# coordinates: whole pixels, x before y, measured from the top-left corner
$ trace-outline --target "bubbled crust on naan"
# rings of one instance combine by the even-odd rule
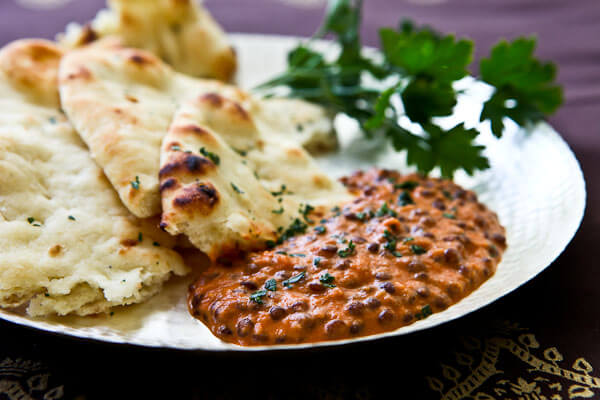
[[[180,256],[169,248],[175,241],[157,230],[157,221],[137,220],[124,208],[104,175],[90,157],[86,147],[56,104],[50,106],[47,99],[55,97],[58,89],[54,83],[54,97],[51,83],[56,81],[58,62],[62,52],[51,43],[39,40],[27,40],[11,43],[0,51],[0,154],[0,291],[0,307],[12,307],[27,304],[30,315],[65,314],[87,314],[107,311],[113,306],[139,302],[156,292],[172,273],[182,275],[187,271]],[[22,79],[28,76],[28,69],[33,73],[30,80]],[[6,65],[13,66],[9,74],[5,69]],[[31,88],[22,82],[32,83]]]
[[[194,245],[214,259],[221,255],[234,251],[264,248],[266,241],[274,240],[297,218],[302,219],[300,209],[306,206],[326,206],[348,198],[348,194],[342,186],[319,171],[311,158],[300,146],[281,135],[261,132],[251,112],[239,103],[214,92],[196,97],[183,104],[177,112],[162,146],[160,178],[163,210],[161,227],[172,234],[185,234]],[[284,184],[283,194],[274,195],[273,192],[281,192]]]
[[[83,27],[76,25],[69,26],[66,33],[59,38],[60,42],[68,48],[79,47],[102,37],[113,35],[121,39],[122,43],[127,46],[149,50],[174,67],[177,71],[193,76],[214,78],[226,81],[231,79],[236,69],[236,56],[224,32],[204,7],[195,0],[108,0],[109,9],[100,11],[94,20]]]

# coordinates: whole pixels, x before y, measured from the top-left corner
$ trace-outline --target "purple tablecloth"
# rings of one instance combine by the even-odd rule
[[[503,299],[467,317],[423,333],[341,348],[288,353],[250,354],[201,354],[134,348],[81,341],[49,335],[1,322],[0,367],[0,400],[19,390],[40,398],[44,392],[51,398],[119,398],[123,397],[172,398],[379,398],[391,392],[395,398],[458,398],[495,399],[563,399],[600,397],[600,374],[592,368],[600,366],[600,266],[594,250],[600,242],[600,62],[600,2],[596,0],[459,0],[435,1],[366,0],[364,34],[367,44],[377,44],[377,26],[394,25],[405,16],[445,31],[475,39],[477,56],[483,55],[498,38],[535,34],[539,40],[538,56],[556,61],[560,66],[559,79],[566,89],[566,104],[550,121],[569,143],[582,164],[588,187],[588,206],[581,230],[560,258],[539,277]],[[207,0],[207,6],[228,31],[304,35],[311,35],[322,17],[322,2],[307,0]],[[74,0],[59,8],[42,11],[23,8],[14,0],[0,1],[0,45],[20,37],[51,37],[71,20],[84,21],[92,17],[104,0]]]

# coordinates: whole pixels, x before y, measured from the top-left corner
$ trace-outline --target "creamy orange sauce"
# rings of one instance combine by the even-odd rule
[[[506,245],[504,231],[495,214],[477,201],[476,195],[447,180],[424,178],[416,174],[404,176],[392,171],[374,169],[367,172],[359,172],[341,180],[356,197],[353,202],[335,208],[322,216],[313,211],[305,215],[305,233],[287,239],[270,250],[249,253],[244,258],[230,263],[213,265],[189,288],[189,309],[191,314],[207,325],[215,335],[225,341],[245,346],[287,343],[315,342],[370,335],[394,330],[445,309],[464,298],[494,274]]]

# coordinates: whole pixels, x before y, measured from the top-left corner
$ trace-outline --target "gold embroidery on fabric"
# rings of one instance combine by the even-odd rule
[[[63,385],[51,387],[49,380],[50,374],[45,371],[41,363],[29,360],[4,358],[0,363],[0,398],[12,400],[31,400],[41,398],[45,400],[58,400],[64,398],[64,389]]]
[[[600,393],[600,378],[591,375],[594,367],[582,357],[576,359],[570,368],[563,366],[564,357],[555,346],[539,351],[540,345],[532,333],[520,333],[516,339],[498,335],[484,340],[472,337],[463,338],[461,343],[466,352],[455,352],[455,365],[441,364],[441,378],[427,377],[429,387],[434,391],[439,393],[442,400],[472,399],[477,400],[561,400],[593,397]],[[509,353],[525,365],[522,376],[509,379],[499,367]],[[514,332],[523,332],[516,324],[506,325],[503,331]]]

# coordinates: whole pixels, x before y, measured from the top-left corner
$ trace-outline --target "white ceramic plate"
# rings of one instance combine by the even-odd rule
[[[6,320],[47,331],[104,341],[156,347],[203,350],[235,350],[254,351],[277,348],[283,349],[339,345],[351,342],[372,340],[383,337],[401,335],[433,327],[463,316],[492,302],[517,288],[540,273],[561,253],[572,238],[580,224],[585,209],[585,184],[579,164],[568,146],[548,124],[540,124],[525,132],[511,125],[501,140],[496,140],[485,126],[480,141],[489,145],[487,152],[492,168],[473,177],[458,175],[455,180],[465,187],[476,191],[481,201],[497,213],[507,232],[508,247],[495,275],[468,297],[444,311],[392,332],[356,339],[310,344],[245,348],[225,343],[214,337],[206,327],[188,314],[185,301],[189,280],[181,279],[171,281],[160,294],[143,304],[121,308],[112,316],[78,317],[35,319],[1,310],[0,317]],[[407,171],[402,155],[390,150],[385,143],[375,143],[363,139],[349,120],[339,117],[336,122],[340,133],[341,149],[339,153],[319,159],[326,171],[337,177],[360,168],[367,168],[374,165]],[[243,87],[251,87],[284,70],[287,51],[297,43],[297,39],[286,37],[247,35],[240,34],[232,36],[240,58],[240,71],[238,80]],[[459,83],[467,91],[460,100],[454,117],[439,122],[450,125],[457,116],[469,122],[471,126],[476,125],[482,102],[489,93],[489,88],[471,79],[465,79]]]

